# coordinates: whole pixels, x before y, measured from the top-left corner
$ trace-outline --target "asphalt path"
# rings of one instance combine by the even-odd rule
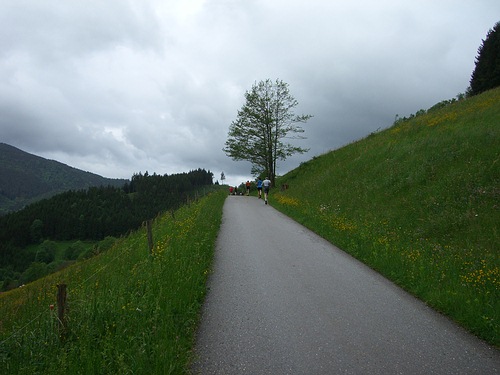
[[[191,369],[194,374],[455,374],[500,374],[500,351],[487,345],[364,265],[255,197],[229,196],[224,203],[222,224],[217,243],[213,273],[209,280],[209,291],[203,308],[201,325],[198,332],[195,353],[197,358]]]

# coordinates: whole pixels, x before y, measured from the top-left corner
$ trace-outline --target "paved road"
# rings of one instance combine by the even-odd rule
[[[488,346],[351,257],[254,197],[229,196],[225,203],[223,220],[215,256],[214,272],[209,281],[210,288],[204,307],[196,348],[198,359],[192,368],[194,374],[446,374],[500,374],[500,351]]]

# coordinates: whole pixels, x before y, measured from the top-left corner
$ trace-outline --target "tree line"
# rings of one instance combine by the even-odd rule
[[[0,217],[0,268],[9,268],[20,271],[24,270],[35,260],[24,248],[31,244],[41,243],[46,240],[61,241],[75,240],[90,241],[100,241],[109,236],[120,236],[140,226],[144,221],[155,217],[160,212],[174,209],[185,203],[189,196],[193,196],[199,188],[212,185],[213,173],[199,168],[190,172],[170,175],[145,174],[137,173],[121,188],[109,186],[105,187],[93,187],[86,190],[68,191],[30,205],[20,211]]]
[[[4,143],[0,143],[0,215],[19,210],[34,202],[51,197],[64,191],[85,189],[94,186],[108,185],[121,188],[127,180],[123,179],[110,179],[74,168],[53,160],[48,160],[28,153]]]
[[[467,91],[467,96],[472,96],[477,95],[483,92],[500,86],[500,20],[494,26],[487,34],[486,39],[482,41],[482,43],[478,50],[478,53],[475,60],[475,67],[470,80],[470,85]]]

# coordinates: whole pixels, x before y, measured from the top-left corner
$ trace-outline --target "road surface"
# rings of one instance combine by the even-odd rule
[[[191,369],[194,374],[274,374],[500,374],[500,351],[487,345],[356,260],[274,209],[270,206],[254,197],[229,196],[224,205],[223,220],[217,244],[213,272],[209,280],[209,290],[204,306],[195,351],[197,358]]]

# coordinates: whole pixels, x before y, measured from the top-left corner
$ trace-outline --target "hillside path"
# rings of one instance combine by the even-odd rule
[[[229,196],[224,203],[222,224],[216,248],[213,273],[209,280],[209,291],[203,308],[201,325],[198,332],[195,352],[197,359],[192,368],[193,374],[274,374],[500,374],[500,351],[485,344],[372,270],[255,197]]]

